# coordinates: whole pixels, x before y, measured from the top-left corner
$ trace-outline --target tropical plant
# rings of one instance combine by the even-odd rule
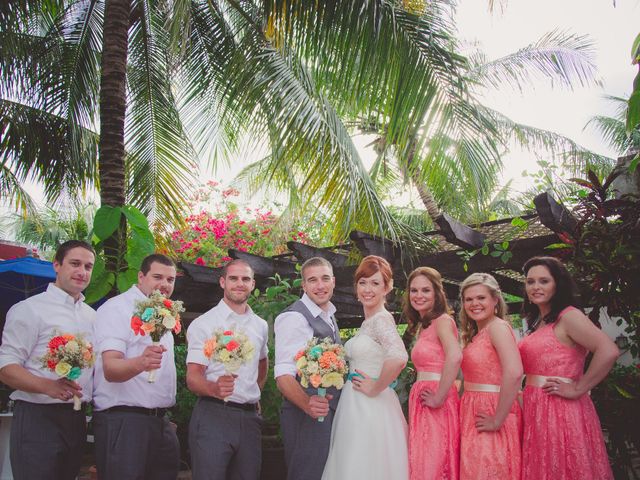
[[[124,292],[138,281],[138,273],[144,258],[155,252],[155,241],[146,216],[134,207],[126,205],[121,207],[102,206],[96,212],[93,224],[93,245],[97,253],[90,284],[85,292],[86,302],[91,304],[115,291]],[[127,226],[125,230],[125,244],[114,250],[105,249],[105,244],[122,225],[122,216],[127,218]],[[115,269],[111,270],[106,267],[110,264],[114,265]]]
[[[593,307],[589,316],[594,322],[598,322],[601,308],[606,308],[609,315],[621,317],[627,324],[625,329],[631,343],[630,352],[634,357],[640,353],[640,282],[640,198],[629,195],[617,199],[611,188],[612,183],[621,172],[615,171],[602,181],[596,174],[590,171],[586,179],[573,179],[582,187],[577,206],[573,209],[579,219],[575,231],[560,233],[564,242],[553,247],[563,249],[562,254],[566,259],[576,278],[582,284],[583,302]]]
[[[51,261],[58,246],[67,240],[78,239],[91,242],[92,232],[92,222],[96,209],[95,204],[81,205],[74,203],[67,207],[61,205],[53,206],[48,206],[25,215],[16,215],[14,222],[15,237],[17,241],[37,247],[41,256]]]
[[[591,395],[598,412],[603,428],[607,433],[605,437],[608,453],[615,478],[640,479],[640,469],[635,461],[640,443],[640,418],[636,413],[640,407],[640,364],[626,366],[616,365],[607,376],[593,391]]]

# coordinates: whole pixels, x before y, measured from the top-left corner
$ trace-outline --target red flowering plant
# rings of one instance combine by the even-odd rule
[[[185,219],[187,226],[183,229],[174,231],[171,236],[171,246],[179,260],[205,266],[218,267],[229,261],[228,250],[233,249],[263,256],[275,255],[286,251],[286,241],[291,240],[307,243],[308,235],[300,229],[292,229],[284,234],[278,226],[279,217],[271,210],[263,208],[250,208],[234,202],[241,193],[235,188],[224,188],[217,182],[211,181],[198,189],[189,205],[196,212]]]

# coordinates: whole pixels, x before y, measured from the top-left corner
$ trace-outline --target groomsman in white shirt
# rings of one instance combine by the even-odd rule
[[[72,240],[62,244],[57,250],[53,264],[57,279],[42,293],[29,298],[13,306],[8,312],[0,349],[0,380],[16,390],[10,396],[15,401],[10,441],[10,457],[14,480],[73,480],[78,473],[86,440],[86,424],[84,403],[80,411],[73,410],[73,395],[81,397],[83,403],[91,401],[92,387],[92,369],[85,369],[77,381],[60,378],[41,364],[41,358],[45,355],[50,338],[60,334],[82,335],[87,341],[92,341],[95,311],[83,302],[82,292],[89,283],[95,260],[95,253],[92,247],[84,241]]]
[[[223,298],[216,306],[193,321],[188,328],[187,387],[199,397],[192,414],[189,430],[189,440],[192,462],[192,479],[197,480],[256,480],[260,477],[261,461],[261,429],[262,421],[258,411],[258,404],[268,369],[268,327],[266,322],[255,314],[246,303],[255,286],[254,275],[250,266],[242,260],[233,260],[224,267],[220,281],[220,285],[224,292]],[[218,329],[244,331],[254,348],[253,359],[241,366],[235,374],[227,374],[220,362],[211,362],[203,353],[204,344]]]
[[[173,335],[169,333],[164,335],[156,347],[149,336],[134,335],[131,325],[131,318],[138,301],[143,300],[155,290],[159,290],[165,297],[170,297],[174,289],[176,267],[172,260],[163,255],[153,254],[143,260],[138,277],[138,283],[125,292],[109,300],[97,310],[95,334],[98,356],[95,369],[94,410],[93,421],[95,437],[97,471],[100,480],[175,480],[178,473],[180,460],[179,445],[175,429],[166,416],[167,409],[174,405],[176,393],[176,376]],[[154,384],[147,381],[151,370],[157,370]]]
[[[335,285],[335,279],[331,265],[325,258],[315,257],[306,261],[301,268],[303,296],[284,311],[275,319],[275,361],[274,372],[278,388],[284,397],[280,418],[284,444],[288,480],[320,480],[329,451],[331,428],[333,419],[339,398],[339,391],[334,388],[328,389],[326,398],[317,395],[317,390],[312,388],[305,389],[300,385],[294,359],[297,352],[306,346],[307,342],[314,337],[321,339],[327,337],[337,343],[341,343],[338,327],[334,316],[336,309],[331,302]],[[325,417],[323,422],[318,421],[318,417]]]

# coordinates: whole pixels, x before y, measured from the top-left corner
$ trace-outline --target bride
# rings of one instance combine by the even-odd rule
[[[346,343],[345,347],[350,366],[349,380],[344,386],[333,423],[329,456],[322,476],[322,480],[343,480],[349,478],[365,478],[369,480],[408,480],[407,425],[396,392],[388,386],[394,381],[406,364],[408,357],[392,316],[385,308],[385,297],[393,288],[392,272],[388,262],[379,256],[367,256],[361,262],[355,273],[357,299],[363,304],[365,319],[358,333]]]

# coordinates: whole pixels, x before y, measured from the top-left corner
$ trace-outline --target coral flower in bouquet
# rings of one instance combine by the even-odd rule
[[[310,386],[318,389],[318,395],[322,396],[326,396],[326,388],[334,387],[339,390],[343,388],[344,384],[344,378],[348,371],[344,348],[342,345],[335,343],[328,337],[321,340],[315,337],[307,343],[306,347],[299,351],[294,358],[301,385],[306,388]],[[323,422],[325,417],[320,417],[318,421]]]
[[[156,290],[145,299],[137,302],[131,321],[131,327],[136,335],[149,335],[156,346],[160,344],[160,340],[167,332],[172,331],[176,334],[180,334],[181,326],[180,313],[184,312],[183,302],[171,300],[162,295],[160,291]],[[155,382],[155,378],[156,370],[149,371],[148,381],[151,383]]]
[[[64,333],[52,337],[48,343],[46,353],[41,359],[43,367],[55,373],[60,377],[75,381],[81,376],[83,369],[91,368],[94,364],[95,357],[92,344],[85,339],[82,335],[76,335]],[[81,404],[80,398],[74,394],[73,400],[74,404],[74,410],[80,410]]]

